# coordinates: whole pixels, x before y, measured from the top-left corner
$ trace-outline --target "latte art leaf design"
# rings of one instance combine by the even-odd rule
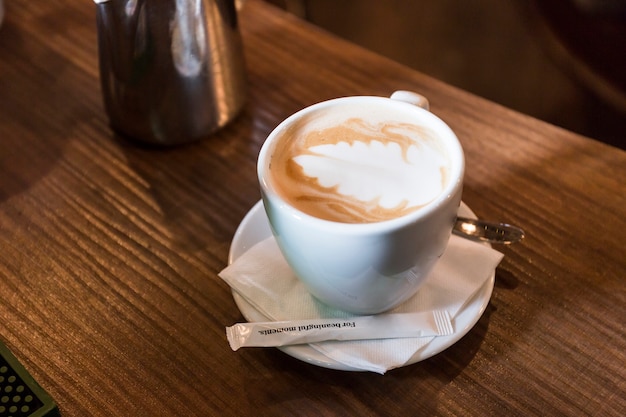
[[[427,205],[439,196],[447,184],[450,167],[450,158],[440,137],[427,127],[414,123],[414,113],[391,114],[376,108],[346,106],[340,109],[336,108],[312,112],[299,119],[280,132],[281,136],[275,145],[269,166],[272,173],[272,185],[287,202],[302,212],[321,219],[345,223],[372,223],[398,218],[413,212]]]
[[[293,159],[302,169],[305,175],[316,180],[320,188],[333,189],[338,194],[365,202],[376,201],[378,206],[386,209],[418,206],[426,204],[435,198],[440,193],[443,180],[441,167],[446,164],[440,153],[427,146],[409,146],[405,153],[399,144],[393,142],[385,144],[377,140],[365,142],[358,141],[319,145],[309,148],[306,154],[297,155]],[[416,180],[421,180],[418,192],[416,185]]]

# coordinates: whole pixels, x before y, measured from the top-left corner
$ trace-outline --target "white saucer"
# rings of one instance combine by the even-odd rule
[[[418,350],[405,365],[409,365],[426,359],[450,347],[464,336],[477,322],[484,312],[492,294],[495,281],[495,270],[489,278],[459,313],[453,321],[455,332],[451,335],[437,337],[422,349]],[[233,238],[230,249],[228,263],[232,263],[254,245],[271,236],[271,231],[261,200],[254,205],[241,222]],[[308,345],[294,345],[277,348],[290,356],[315,365],[332,369],[348,371],[363,371],[332,360],[314,349]],[[233,291],[233,298],[244,317],[250,322],[268,321],[267,317],[260,313],[243,298]],[[476,218],[473,212],[462,202],[458,212],[462,216]]]

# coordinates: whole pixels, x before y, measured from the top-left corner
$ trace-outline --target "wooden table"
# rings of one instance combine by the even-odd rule
[[[94,4],[89,1],[12,1],[8,1],[0,38],[0,337],[58,403],[62,416],[349,415],[626,415],[626,153],[480,99],[322,32],[259,1],[249,1],[239,15],[249,76],[249,100],[237,121],[204,141],[172,149],[152,149],[125,142],[110,131],[102,105],[98,79]],[[499,248],[504,254],[489,307],[476,326],[456,344],[430,359],[380,375],[329,370],[301,362],[275,349],[229,350],[223,328],[243,319],[227,286],[216,274],[226,265],[230,243],[239,222],[259,198],[255,170],[256,155],[266,135],[281,120],[298,109],[318,101],[344,95],[388,95],[397,88],[418,91],[430,97],[432,107],[457,133],[467,154],[465,201],[480,217],[505,220],[525,227],[528,237],[520,244]]]

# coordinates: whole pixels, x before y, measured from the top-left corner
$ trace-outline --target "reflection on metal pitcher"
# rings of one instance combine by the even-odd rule
[[[113,128],[124,135],[143,142],[166,145],[180,144],[204,138],[233,119],[244,104],[246,85],[243,53],[234,0],[95,0],[97,4],[97,16],[101,85],[105,107]]]

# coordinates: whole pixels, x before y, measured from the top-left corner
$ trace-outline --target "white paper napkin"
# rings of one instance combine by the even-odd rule
[[[252,247],[232,264],[220,272],[219,276],[257,310],[269,319],[274,321],[320,318],[341,318],[353,316],[352,314],[327,306],[310,295],[302,283],[297,279],[284,259],[272,236]],[[465,305],[492,274],[502,258],[502,254],[486,246],[452,235],[447,249],[417,294],[390,312],[391,313],[428,311],[436,309],[446,309],[453,318],[458,315]],[[421,338],[347,341],[330,341],[311,344],[314,349],[335,361],[353,368],[382,373],[405,364],[413,355],[432,341],[433,337]]]

